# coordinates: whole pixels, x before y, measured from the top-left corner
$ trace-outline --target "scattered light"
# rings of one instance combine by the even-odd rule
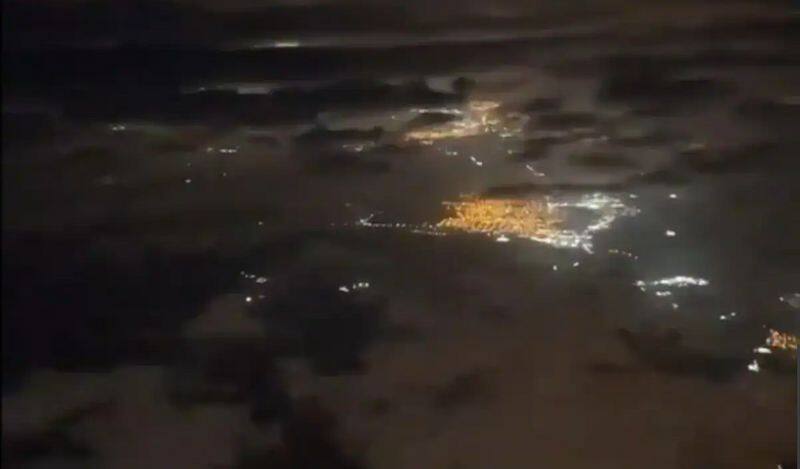
[[[300,46],[300,42],[296,40],[284,40],[282,41],[276,41],[273,43],[273,47],[278,48],[295,48]]]
[[[504,235],[500,235],[500,236],[496,238],[496,241],[502,243],[506,243],[510,241],[510,240],[508,237]]]
[[[245,301],[249,303],[252,302],[252,298],[251,296],[247,296],[245,299]]]
[[[263,284],[267,282],[269,280],[265,277],[259,277],[256,279],[256,283],[261,284]]]
[[[674,237],[676,236],[676,232],[672,230],[666,230],[665,233],[666,236],[669,237]]]
[[[468,112],[451,109],[414,109],[413,111],[420,113],[429,112],[441,112],[453,115],[461,116],[462,119],[408,132],[405,136],[405,141],[415,141],[428,145],[436,140],[462,138],[491,133],[497,133],[504,138],[507,138],[520,135],[523,129],[524,119],[505,125],[501,116],[496,115],[496,110],[501,104],[495,101],[471,101],[468,105]]]
[[[685,276],[676,276],[674,277],[666,278],[648,282],[646,282],[639,280],[634,284],[638,286],[661,286],[676,287],[699,286],[706,286],[710,284],[707,279]]]
[[[345,293],[349,293],[356,290],[370,288],[370,282],[360,281],[349,286],[343,285],[338,288],[339,291]]]
[[[437,108],[412,108],[411,111],[412,113],[421,114],[443,114],[454,115],[458,116],[463,115],[463,111],[457,108],[439,107]]]
[[[525,166],[527,170],[531,171],[536,177],[541,177],[546,176],[545,173],[540,172],[535,169],[532,165],[528,164],[525,165]]]
[[[719,318],[720,320],[724,321],[728,319],[729,318],[725,315],[720,315]]]
[[[189,184],[193,181],[192,180],[191,178],[187,178],[183,181],[187,184]]]
[[[770,334],[766,340],[766,345],[772,348],[777,349],[785,350],[796,353],[797,349],[797,337],[791,334],[782,332],[772,329],[770,329]]]
[[[115,132],[119,132],[124,131],[127,129],[126,125],[122,124],[112,124],[111,126],[110,124],[110,129]]]
[[[758,361],[754,359],[747,367],[749,371],[756,373],[760,372],[760,367]]]
[[[692,142],[685,146],[684,151],[689,152],[695,152],[704,150],[707,146],[707,144],[703,142]]]
[[[630,252],[623,250],[614,249],[610,249],[607,251],[611,254],[621,255],[632,259],[638,259],[638,256],[636,256]]]
[[[631,199],[637,199],[638,197],[638,195],[632,193],[627,196]]]
[[[259,95],[270,94],[273,90],[268,86],[256,84],[241,84],[236,86],[236,90],[237,94],[242,95]]]
[[[573,263],[572,266],[574,267],[578,267],[580,264],[581,263],[577,261]]]
[[[362,218],[358,220],[357,225],[366,226],[374,226],[372,222],[371,221],[373,217],[374,219],[375,214],[373,213],[366,217]]]
[[[772,354],[772,350],[770,348],[764,347],[759,347],[754,349],[754,352],[760,354]]]
[[[800,309],[800,293],[789,293],[779,297],[781,302],[785,302],[793,308]]]
[[[552,268],[553,271],[557,271],[558,270],[558,266],[557,265],[553,265]]]
[[[667,278],[647,282],[640,279],[633,284],[638,287],[642,292],[646,292],[648,287],[674,287],[681,288],[689,286],[705,286],[710,283],[706,280],[701,278],[697,278],[685,276],[675,276],[677,277]],[[672,291],[663,289],[654,291],[655,296],[660,297],[668,297],[673,295]],[[677,309],[679,304],[673,303],[672,304],[673,309]],[[723,315],[724,316],[720,316],[720,320],[727,320],[727,317]]]
[[[366,149],[371,148],[375,144],[357,143],[348,143],[342,145],[342,148],[349,151],[360,153]]]
[[[602,194],[581,195],[576,201],[575,197],[527,199],[494,199],[469,197],[457,202],[442,202],[449,212],[448,216],[434,225],[426,223],[416,226],[400,224],[403,228],[410,228],[411,232],[445,237],[449,229],[473,233],[482,233],[495,237],[502,236],[523,238],[561,248],[584,249],[589,255],[593,253],[592,240],[595,232],[608,229],[619,216],[634,216],[639,213],[638,209],[623,204],[619,199]],[[572,209],[588,210],[597,213],[597,218],[581,231],[561,227]],[[397,223],[373,221],[374,213],[358,220],[355,225],[373,228],[397,228]]]
[[[673,193],[672,192],[669,196],[670,199],[677,199],[677,194]]]

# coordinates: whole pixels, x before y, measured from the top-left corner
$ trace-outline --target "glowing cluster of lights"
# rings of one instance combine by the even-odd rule
[[[397,228],[406,229],[413,233],[440,236],[444,236],[453,231],[484,234],[493,238],[499,243],[508,243],[512,237],[539,242],[558,248],[579,248],[591,254],[593,250],[592,240],[595,233],[610,228],[615,219],[621,216],[632,216],[638,214],[638,209],[625,205],[617,198],[601,194],[589,194],[573,200],[559,200],[549,197],[537,199],[498,199],[470,197],[454,202],[444,202],[448,215],[436,224],[424,223],[416,225],[404,223],[375,221],[374,213],[360,219],[356,222],[356,226],[373,228]],[[582,230],[566,229],[562,226],[568,217],[571,209],[582,209],[594,212],[598,216]]]
[[[110,125],[110,130],[114,132],[121,132],[127,130],[127,126],[123,124],[114,124]]]
[[[620,199],[601,193],[595,193],[593,194],[585,195],[576,201],[548,201],[548,208],[573,208],[590,210],[600,215],[598,219],[589,225],[584,231],[583,235],[584,237],[593,232],[607,230],[615,220],[621,216],[634,216],[639,213],[639,209],[624,204]]]
[[[235,154],[239,152],[239,147],[222,147],[217,149],[217,148],[210,146],[206,148],[206,152],[209,153],[217,152],[221,154]]]
[[[649,286],[662,287],[676,287],[681,288],[691,286],[705,286],[709,285],[709,281],[705,279],[701,278],[686,276],[676,276],[647,282],[640,280],[635,283],[635,285],[641,288],[645,288]]]
[[[474,164],[479,167],[482,167],[484,163],[473,156],[470,156],[470,161]]]
[[[370,282],[363,282],[359,281],[350,285],[343,285],[338,288],[339,291],[345,293],[350,293],[359,290],[370,288]]]
[[[608,249],[608,253],[610,254],[617,255],[629,258],[629,259],[638,260],[638,256],[630,252],[625,250],[615,249]]]
[[[797,338],[795,335],[771,329],[770,328],[769,335],[766,340],[766,345],[773,349],[785,350],[790,352],[796,354],[797,350]]]
[[[405,140],[429,145],[438,140],[463,138],[492,133],[498,133],[502,138],[507,138],[520,135],[525,120],[525,116],[514,114],[503,116],[496,111],[501,104],[495,101],[471,101],[468,106],[466,112],[449,109],[434,111],[460,116],[459,120],[436,125],[408,132],[405,136]],[[417,110],[418,113],[432,112],[432,110]]]
[[[700,286],[706,286],[710,284],[706,279],[687,276],[677,276],[650,281],[639,280],[634,283],[642,292],[646,292],[651,287],[657,289],[653,292],[656,297],[663,298],[668,298],[673,296],[673,292],[669,288],[680,288]],[[678,303],[673,302],[669,304],[674,311],[680,307]],[[727,320],[727,316],[721,316],[720,320]],[[731,316],[735,316],[736,313],[731,313]]]
[[[629,216],[637,214],[637,210],[622,203],[619,199],[599,193],[584,196],[572,201],[547,198],[543,200],[515,199],[484,199],[476,198],[455,202],[444,202],[451,214],[437,224],[437,228],[477,233],[482,233],[495,237],[498,242],[507,242],[503,239],[509,235],[535,241],[562,248],[581,248],[592,254],[592,237],[595,232],[608,229],[616,218],[625,215]],[[568,209],[588,209],[600,216],[581,231],[561,228],[568,214]]]
[[[770,329],[769,334],[765,341],[765,346],[755,348],[753,352],[758,355],[770,355],[778,351],[788,352],[792,357],[796,357],[797,351],[797,336],[789,333],[779,331],[774,329]],[[748,370],[756,373],[760,371],[760,366],[757,358],[754,358],[748,365]]]
[[[267,277],[247,272],[243,270],[239,272],[239,275],[245,279],[253,282],[263,287],[269,280]],[[255,299],[262,300],[267,297],[263,293],[259,293],[256,298],[248,294],[244,299],[246,303],[252,303],[257,300]]]
[[[241,276],[246,279],[251,280],[252,280],[256,283],[261,284],[267,283],[269,279],[267,277],[261,276],[244,271],[240,271],[240,276]]]
[[[438,227],[463,231],[484,233],[492,235],[508,234],[523,237],[544,236],[553,232],[560,220],[555,217],[553,212],[547,209],[545,204],[530,200],[502,199],[475,199],[456,202],[445,202],[444,205],[452,212],[452,216],[444,219],[438,223]]]
[[[458,116],[463,115],[463,111],[457,108],[440,107],[436,108],[412,108],[410,112],[418,114],[432,113],[443,114],[454,115]]]

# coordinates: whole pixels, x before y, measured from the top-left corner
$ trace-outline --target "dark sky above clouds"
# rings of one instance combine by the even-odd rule
[[[579,0],[567,2],[548,0],[486,0],[466,2],[452,0],[428,1],[372,0],[360,3],[348,0],[298,1],[273,1],[239,0],[235,1],[189,0],[4,0],[3,31],[5,49],[40,47],[77,46],[105,47],[123,44],[150,44],[180,46],[218,46],[282,34],[306,35],[351,32],[430,31],[474,29],[542,28],[600,19],[634,23],[664,23],[676,26],[715,17],[750,17],[784,14],[790,2],[786,0],[719,2],[649,0],[645,2],[626,0]]]

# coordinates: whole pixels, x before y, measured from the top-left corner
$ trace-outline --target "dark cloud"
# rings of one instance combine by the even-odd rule
[[[486,400],[490,395],[490,386],[488,376],[492,372],[485,370],[475,370],[467,372],[460,373],[434,391],[433,399],[433,403],[436,408],[445,411],[450,411],[466,405],[475,404]]]
[[[682,336],[677,330],[669,330],[662,333],[634,333],[626,329],[622,329],[617,332],[620,339],[636,358],[656,371],[666,373],[689,376],[698,376],[714,382],[728,382],[744,372],[747,358],[741,357],[716,355],[687,347],[682,344]]]

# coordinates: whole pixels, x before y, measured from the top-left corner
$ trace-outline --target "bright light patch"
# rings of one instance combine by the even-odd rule
[[[769,330],[770,334],[766,340],[766,345],[774,349],[784,350],[796,353],[797,349],[797,338],[795,335],[772,329]]]
[[[638,209],[623,204],[619,199],[603,194],[597,193],[582,196],[578,198],[572,197],[525,199],[496,199],[468,197],[460,201],[443,203],[448,213],[446,217],[435,224],[424,223],[416,226],[404,224],[374,221],[375,214],[359,219],[356,225],[373,228],[409,228],[411,232],[442,236],[454,231],[485,234],[500,242],[499,237],[516,237],[546,244],[558,248],[582,249],[588,253],[593,253],[593,236],[597,232],[609,229],[613,222],[620,216],[634,216],[639,213]],[[588,210],[596,215],[582,230],[564,228],[566,220],[575,213],[574,209]]]
[[[408,132],[405,136],[405,141],[415,141],[422,144],[429,145],[438,140],[463,138],[486,134],[497,134],[504,138],[519,136],[523,129],[523,125],[527,117],[523,116],[513,119],[509,116],[500,115],[497,111],[501,103],[494,101],[472,101],[468,103],[466,111],[445,108],[441,109],[413,109],[412,111],[420,113],[431,112],[440,112],[461,117],[458,120],[431,126]]]
[[[642,281],[640,280],[635,283],[636,286],[657,286],[678,287],[680,288],[690,286],[705,286],[709,285],[709,280],[687,276],[674,276],[676,277],[665,278],[648,282]]]

